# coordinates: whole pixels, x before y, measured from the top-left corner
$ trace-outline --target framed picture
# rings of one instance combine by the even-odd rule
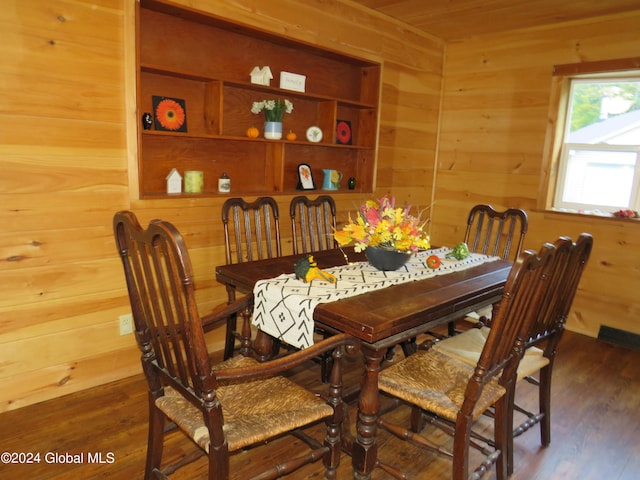
[[[298,164],[298,181],[297,190],[315,190],[316,188],[313,178],[311,169],[308,164]]]
[[[166,131],[183,132],[187,132],[187,122],[185,101],[181,99],[158,96],[152,96],[152,100],[154,113],[154,126],[156,130]]]
[[[351,122],[348,120],[337,120],[336,125],[336,144],[352,145],[352,135]]]

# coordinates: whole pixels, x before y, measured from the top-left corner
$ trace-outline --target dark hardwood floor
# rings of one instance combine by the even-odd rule
[[[560,347],[553,380],[552,417],[552,442],[549,448],[540,448],[538,427],[516,439],[514,480],[634,480],[640,477],[640,456],[637,451],[640,440],[640,352],[609,344],[567,331]],[[146,447],[147,414],[145,382],[141,375],[120,381],[0,415],[0,451],[40,455],[40,462],[23,465],[0,463],[0,478],[37,480],[110,478],[115,479],[142,479]],[[413,448],[383,432],[379,436],[380,457],[387,463],[404,466],[411,479],[450,479],[448,460]],[[300,444],[297,440],[285,438],[257,448],[241,452],[233,457],[232,469],[236,470],[235,479],[246,479],[256,466],[278,455],[286,456]],[[166,458],[175,460],[193,447],[178,431],[170,439],[165,449]],[[206,462],[203,458],[175,475],[176,479],[206,478]],[[295,379],[315,388],[320,366],[313,364],[295,374]],[[299,479],[322,479],[322,467],[316,463],[289,477]],[[535,387],[519,385],[518,398],[521,403],[531,406],[537,403]],[[350,457],[344,455],[339,472],[339,479],[350,479]],[[353,360],[347,382],[358,382],[358,363]],[[373,473],[373,480],[391,478],[380,469]],[[401,419],[407,416],[407,410],[401,408],[390,414]],[[496,478],[494,473],[484,478]]]

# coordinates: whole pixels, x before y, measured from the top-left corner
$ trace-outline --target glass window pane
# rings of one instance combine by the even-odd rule
[[[626,208],[629,204],[631,197],[637,156],[635,152],[571,149],[568,156],[566,177],[562,200],[565,202]]]

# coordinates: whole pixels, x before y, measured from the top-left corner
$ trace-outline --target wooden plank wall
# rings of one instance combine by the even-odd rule
[[[139,355],[132,336],[119,336],[118,316],[129,312],[124,280],[112,237],[111,222],[114,211],[132,208],[144,224],[153,218],[171,219],[183,233],[192,255],[200,305],[204,311],[225,299],[224,289],[215,282],[214,265],[224,263],[224,246],[219,220],[222,198],[186,200],[137,201],[135,142],[139,115],[135,112],[134,6],[133,0],[6,0],[0,10],[1,52],[0,77],[3,99],[0,109],[0,156],[3,174],[0,178],[0,269],[0,383],[0,412],[16,408],[139,373]],[[383,63],[377,194],[391,191],[415,205],[425,206],[431,203],[436,134],[444,46],[441,42],[345,1],[306,0],[242,0],[231,2],[211,0],[179,0],[183,4],[234,20],[354,55],[375,59]],[[336,194],[341,218],[364,199],[349,194]],[[285,238],[285,251],[290,251],[290,227],[286,211],[290,197],[277,198],[283,208],[282,230]],[[211,345],[219,346],[219,337],[214,337]]]
[[[447,244],[458,240],[465,234],[461,228],[472,205],[479,203],[491,203],[497,208],[518,207],[526,209],[531,220],[525,247],[537,249],[544,241],[553,241],[560,235],[576,236],[585,231],[594,235],[594,250],[580,287],[568,325],[571,330],[596,337],[601,324],[640,334],[638,293],[640,289],[640,222],[545,212],[537,209],[540,177],[542,173],[542,155],[548,121],[552,65],[638,56],[640,12],[562,25],[467,39],[447,45],[443,102],[432,233],[438,242]]]

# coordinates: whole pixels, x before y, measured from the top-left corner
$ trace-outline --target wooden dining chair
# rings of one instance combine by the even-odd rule
[[[282,463],[276,464],[264,472],[252,472],[251,479],[277,478],[312,462],[323,459],[326,478],[336,478],[336,469],[340,459],[342,408],[341,359],[346,349],[355,351],[357,347],[347,334],[337,335],[306,349],[276,360],[261,363],[240,354],[218,365],[211,362],[204,334],[203,323],[223,323],[230,312],[248,316],[251,295],[223,305],[205,317],[200,317],[195,298],[194,280],[189,255],[182,237],[175,227],[166,221],[153,220],[144,231],[133,213],[125,211],[115,214],[113,222],[116,244],[123,266],[135,327],[135,336],[142,355],[142,368],[148,384],[149,426],[145,479],[165,478],[180,467],[203,456],[208,457],[208,479],[227,480],[230,476],[230,455],[288,433],[308,443],[310,449],[298,448],[291,442]],[[334,366],[325,399],[301,387],[281,374],[326,351],[334,351]],[[174,423],[194,444],[194,454],[185,454],[179,463],[162,468],[162,459],[166,420]],[[324,443],[308,436],[300,429],[322,421],[327,422]]]
[[[241,198],[229,198],[223,203],[221,215],[224,230],[226,263],[231,264],[282,256],[279,220],[279,209],[276,201],[271,197],[260,197],[252,202],[248,202]],[[231,316],[228,321],[225,339],[224,358],[229,359],[235,351],[237,339],[244,344],[250,340],[243,338],[242,331],[248,331],[244,324],[238,332],[236,316]],[[234,286],[227,285],[227,291],[229,302],[233,302],[236,294]]]
[[[551,382],[558,344],[565,329],[565,324],[583,272],[589,258],[594,241],[590,234],[582,233],[574,244],[568,237],[560,237],[555,244],[557,252],[556,262],[563,272],[555,277],[545,299],[541,303],[525,341],[525,353],[517,371],[517,381],[525,380],[540,387],[538,413],[529,411],[515,404],[511,407],[509,444],[508,453],[508,469],[511,474],[514,468],[513,451],[513,439],[540,423],[541,445],[549,446],[551,438]],[[478,360],[490,331],[488,327],[472,328],[465,332],[435,343],[432,348],[472,365]],[[525,419],[514,428],[514,409],[523,414]],[[539,374],[539,379],[534,376]]]
[[[471,252],[484,254],[490,256],[497,256],[505,260],[515,260],[521,253],[528,227],[528,216],[524,210],[513,208],[509,208],[503,211],[497,211],[490,205],[480,204],[472,207],[467,218],[467,224],[465,232],[464,241],[468,246]],[[472,320],[488,321],[491,315],[491,306],[482,311],[471,313],[468,317]],[[448,323],[448,336],[456,335],[455,321]]]
[[[296,196],[291,200],[289,209],[291,220],[293,253],[297,254],[314,252],[334,248],[336,244],[333,238],[333,234],[336,229],[336,207],[334,199],[328,195],[321,195],[312,200],[305,196]],[[327,355],[319,359],[321,363],[321,380],[326,383],[331,366],[331,355]],[[332,334],[316,328],[315,333],[325,338]]]
[[[472,252],[485,254],[491,256],[498,256],[505,260],[514,260],[520,255],[528,227],[528,217],[524,210],[513,208],[509,208],[503,211],[497,211],[490,205],[480,205],[473,206],[469,213],[464,240]]]
[[[274,197],[260,197],[252,202],[248,202],[241,198],[230,198],[223,203],[222,210],[222,220],[224,229],[226,258],[227,264],[238,263],[282,256],[279,220],[279,209]]]
[[[292,229],[293,254],[306,253],[330,249],[335,247],[333,236],[336,229],[336,207],[334,199],[328,195],[321,195],[312,200],[305,196],[295,196],[290,203],[290,212]]]
[[[442,453],[452,458],[452,479],[459,480],[470,478],[470,447],[478,448],[485,457],[474,472],[482,474],[495,464],[498,480],[507,479],[508,416],[515,375],[524,347],[524,337],[530,328],[539,300],[544,298],[549,287],[551,270],[556,251],[553,245],[545,244],[538,253],[526,251],[516,260],[509,274],[499,307],[493,320],[494,324],[476,365],[472,366],[435,349],[420,350],[381,371],[379,378],[379,389],[398,403],[405,403],[412,407],[411,429],[391,424],[383,416],[378,419],[379,426],[421,448]],[[434,445],[422,431],[425,418],[430,418],[432,424],[453,435],[453,450],[445,453],[442,447]],[[472,428],[479,418],[494,405],[494,437],[482,445],[476,437],[472,438]]]

